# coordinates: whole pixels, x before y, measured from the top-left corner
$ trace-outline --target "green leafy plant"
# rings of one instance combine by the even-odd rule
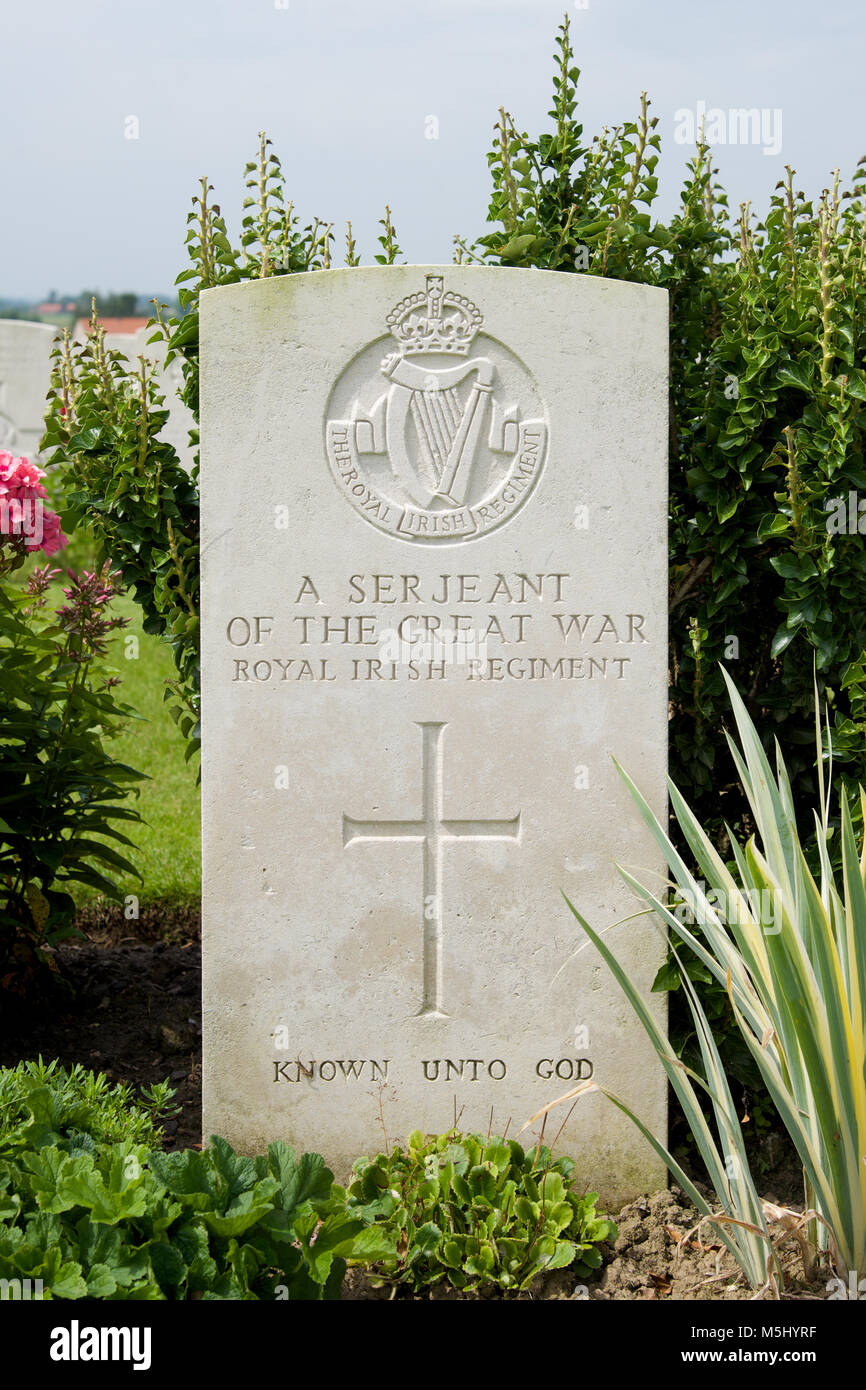
[[[137,870],[116,847],[132,844],[118,825],[139,820],[137,812],[124,803],[143,774],[111,757],[106,742],[136,714],[113,694],[117,680],[104,665],[105,637],[126,620],[106,616],[115,585],[109,572],[70,575],[65,604],[52,611],[47,606],[48,587],[59,571],[45,566],[32,570],[26,590],[0,582],[0,986],[22,994],[41,966],[54,966],[50,948],[73,930],[74,903],[68,888],[83,883],[118,900],[117,877]]]
[[[773,192],[763,222],[744,203],[733,223],[702,133],[681,192],[679,208],[666,226],[653,221],[660,139],[645,93],[638,116],[587,140],[577,116],[578,69],[574,63],[567,15],[556,44],[551,131],[532,138],[502,109],[489,162],[493,186],[487,219],[495,228],[470,245],[458,238],[458,259],[610,277],[660,286],[670,293],[671,405],[670,453],[671,757],[675,777],[718,844],[724,840],[724,820],[739,828],[747,809],[736,781],[725,776],[723,664],[736,671],[747,705],[784,744],[796,791],[809,788],[813,653],[822,696],[831,707],[834,754],[855,783],[866,771],[865,617],[860,599],[866,579],[866,554],[860,530],[849,528],[849,493],[866,490],[866,375],[862,367],[866,297],[866,168],[862,159],[846,192],[837,173],[814,203],[796,189],[791,169]]]
[[[836,1276],[846,1285],[866,1273],[866,842],[856,840],[846,792],[840,792],[841,872],[835,875],[827,846],[831,802],[821,759],[821,723],[817,724],[819,809],[812,817],[821,865],[817,881],[809,868],[798,829],[790,777],[777,743],[775,774],[745,706],[729,677],[725,677],[740,741],[728,743],[757,831],[743,844],[731,834],[732,866],[725,863],[673,782],[669,791],[679,827],[703,878],[697,878],[626,773],[621,774],[673,876],[679,894],[691,904],[700,936],[658,895],[623,868],[619,871],[663,928],[691,949],[729,996],[739,1029],[803,1165],[807,1214],[801,1219],[788,1212],[786,1225],[804,1238],[808,1273],[812,1251],[825,1251]],[[755,1286],[765,1285],[768,1233],[764,1207],[758,1199],[721,1058],[694,987],[684,978],[705,1067],[702,1078],[677,1061],[650,1010],[598,933],[569,902],[569,907],[614,973],[650,1037],[687,1116],[723,1211],[713,1216],[721,1236]],[[604,1092],[635,1121],[702,1213],[713,1215],[675,1159],[620,1098]],[[712,1138],[695,1087],[710,1096],[720,1143]],[[571,1095],[602,1088],[588,1082]]]
[[[198,428],[190,432],[196,462],[188,475],[172,445],[158,437],[169,415],[157,383],[156,363],[144,354],[132,365],[122,353],[107,350],[95,306],[89,336],[82,345],[66,339],[56,352],[43,447],[52,465],[61,466],[66,500],[63,519],[68,528],[90,527],[101,557],[108,557],[144,613],[144,630],[163,638],[172,648],[177,675],[166,687],[166,699],[185,741],[188,760],[200,751],[199,559]],[[164,342],[166,365],[178,360],[183,380],[177,394],[199,420],[198,308],[201,291],[243,281],[331,268],[334,225],[316,220],[302,228],[292,202],[286,199],[281,163],[262,132],[257,157],[244,167],[246,192],[239,246],[233,246],[218,205],[211,201],[212,187],[204,178],[188,218],[186,242],[190,265],[177,277],[179,313],[165,320],[157,303],[150,343]],[[392,264],[401,254],[387,207],[377,262]],[[346,265],[359,265],[351,223],[347,224]]]
[[[110,1083],[104,1073],[95,1073],[78,1064],[66,1069],[55,1059],[45,1063],[41,1057],[36,1061],[22,1061],[14,1068],[0,1068],[0,1147],[7,1156],[18,1149],[39,1148],[46,1142],[59,1143],[70,1141],[84,1147],[89,1138],[93,1152],[97,1143],[133,1142],[158,1148],[162,1138],[161,1122],[177,1113],[178,1108],[173,1103],[174,1090],[165,1082],[142,1089],[137,1097],[129,1083]]]
[[[579,1195],[571,1190],[573,1162],[564,1156],[555,1160],[544,1146],[526,1153],[518,1142],[450,1131],[440,1136],[411,1133],[406,1146],[357,1161],[347,1195],[347,1209],[380,1227],[390,1243],[390,1253],[376,1262],[372,1271],[382,1282],[421,1290],[443,1281],[463,1290],[494,1289],[512,1293],[527,1287],[538,1274],[570,1265],[581,1278],[601,1264],[599,1243],[616,1235],[615,1225],[595,1214],[596,1193]]]
[[[163,637],[172,648],[177,678],[166,685],[166,696],[173,717],[187,740],[187,758],[199,748],[198,492],[194,482],[181,466],[174,447],[157,437],[169,416],[156,382],[156,366],[143,357],[134,371],[123,354],[105,349],[104,332],[94,314],[86,342],[73,344],[68,335],[57,349],[43,446],[54,466],[62,465],[61,482],[65,498],[64,523],[72,530],[85,523],[94,537],[100,562],[107,558],[144,612],[144,631]]]
[[[104,1077],[38,1064],[0,1074],[0,1279],[18,1281],[44,1298],[135,1300],[337,1299],[348,1258],[377,1258],[388,1249],[381,1233],[347,1210],[320,1155],[297,1155],[285,1143],[270,1144],[267,1154],[249,1158],[236,1154],[225,1140],[214,1137],[205,1151],[160,1152],[156,1121],[171,1111],[171,1091],[163,1084],[132,1105],[128,1088],[109,1088]]]
[[[670,295],[669,600],[670,757],[672,774],[717,848],[726,853],[727,824],[740,836],[750,833],[749,809],[737,780],[729,774],[725,743],[727,709],[722,669],[731,670],[767,749],[779,737],[797,800],[809,796],[813,658],[822,697],[832,711],[827,737],[849,791],[866,778],[866,550],[858,504],[866,498],[866,381],[863,367],[866,294],[866,166],[861,159],[846,191],[837,172],[814,201],[797,189],[790,167],[772,193],[762,221],[744,203],[732,219],[702,131],[674,213],[665,226],[653,219],[660,139],[645,93],[637,116],[587,139],[578,118],[578,81],[567,14],[556,42],[550,131],[531,138],[503,108],[488,158],[492,182],[488,219],[493,228],[470,245],[457,238],[457,260],[606,276],[660,286]],[[690,970],[732,1076],[748,1088],[761,1084],[724,992],[685,947],[678,960],[670,955],[656,988],[676,990],[683,969]],[[682,990],[672,1000],[671,1030],[679,1056],[694,1065],[701,1051]],[[808,831],[804,848],[814,872],[818,845]],[[838,821],[830,858],[840,865]]]

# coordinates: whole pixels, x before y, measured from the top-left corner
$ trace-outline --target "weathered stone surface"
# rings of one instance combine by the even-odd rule
[[[380,1111],[389,1137],[450,1126],[516,1133],[533,1112],[589,1074],[628,1098],[657,1132],[665,1126],[665,1079],[622,993],[582,935],[559,890],[601,927],[634,911],[611,860],[655,869],[659,862],[609,758],[614,752],[661,813],[666,759],[667,296],[655,289],[576,275],[452,266],[334,270],[206,291],[201,304],[203,487],[204,1128],[251,1152],[279,1137],[320,1152],[344,1176],[352,1159],[383,1144]],[[664,1182],[663,1170],[634,1127],[600,1095],[582,1098],[556,1143],[578,1158],[580,1178],[614,1202]],[[643,917],[612,934],[620,957],[647,994],[664,948]],[[566,1108],[549,1116],[548,1141],[566,1120]]]
[[[43,420],[50,378],[51,356],[55,333],[50,325],[14,320],[0,320],[0,450],[35,460],[43,431]]]

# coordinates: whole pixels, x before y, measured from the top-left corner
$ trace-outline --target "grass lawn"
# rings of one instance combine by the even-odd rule
[[[163,700],[164,682],[173,675],[174,667],[169,646],[141,631],[141,610],[126,594],[112,602],[111,613],[131,620],[110,642],[108,660],[122,679],[116,693],[121,701],[134,707],[145,719],[131,721],[124,734],[107,745],[111,755],[145,773],[150,780],[140,783],[140,795],[128,802],[142,814],[144,824],[122,826],[137,848],[125,853],[137,867],[143,881],[128,877],[120,882],[123,893],[136,895],[143,907],[159,902],[188,905],[199,900],[201,884],[200,853],[200,797],[196,781],[197,759],[184,763],[185,743]],[[125,638],[130,635],[138,637],[138,659],[125,659]],[[94,896],[91,889],[76,887],[75,898],[81,903]]]

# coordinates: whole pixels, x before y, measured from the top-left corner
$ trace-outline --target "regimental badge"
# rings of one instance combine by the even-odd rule
[[[549,445],[546,413],[533,377],[517,356],[500,342],[482,332],[483,314],[470,299],[446,288],[442,274],[428,274],[425,289],[400,301],[386,317],[391,336],[376,339],[347,366],[333,388],[327,409],[326,450],[337,485],[357,511],[376,527],[408,541],[433,543],[471,540],[503,524],[522,506],[536,486]]]

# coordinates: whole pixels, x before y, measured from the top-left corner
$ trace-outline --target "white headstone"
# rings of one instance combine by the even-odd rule
[[[43,422],[50,380],[51,360],[55,331],[51,326],[39,323],[0,319],[0,450],[35,460],[44,429]]]
[[[389,1137],[450,1126],[515,1134],[534,1111],[590,1074],[629,1099],[655,1131],[664,1134],[666,1080],[623,994],[583,937],[559,890],[602,927],[635,911],[612,863],[662,867],[609,758],[614,753],[664,814],[667,716],[667,295],[657,289],[572,274],[454,266],[332,270],[205,291],[201,301],[202,427],[204,964],[204,1128],[250,1153],[279,1137],[322,1153],[345,1176],[354,1157],[381,1147],[380,1106]],[[580,1178],[613,1202],[664,1182],[664,1170],[637,1131],[603,1096],[583,1098],[555,1144],[578,1159]],[[609,938],[661,1017],[663,1000],[648,993],[665,948],[644,917]],[[544,1137],[553,1139],[567,1115],[552,1114]]]

